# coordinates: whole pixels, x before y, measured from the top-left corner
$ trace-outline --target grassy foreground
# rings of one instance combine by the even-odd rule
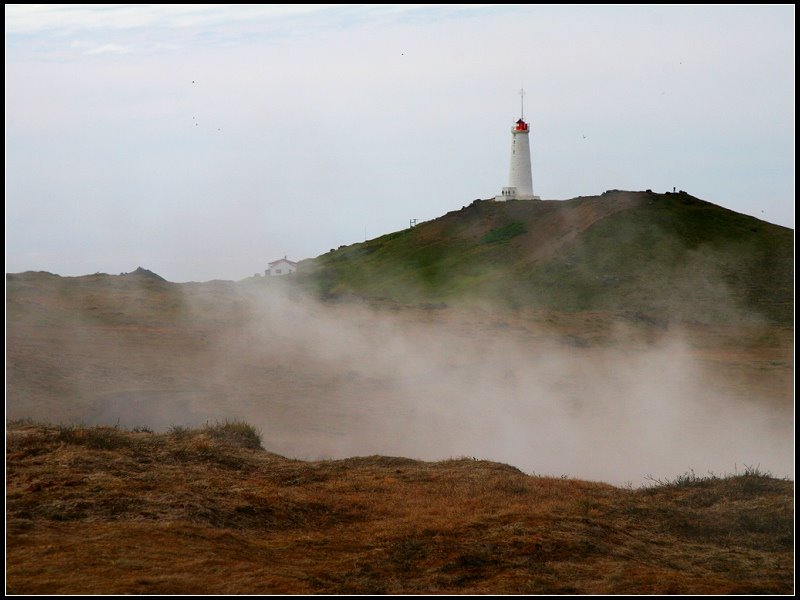
[[[18,422],[7,425],[7,592],[18,594],[111,593],[696,593],[791,593],[793,589],[793,482],[776,479],[755,470],[724,478],[687,476],[634,491],[599,483],[525,475],[514,467],[466,458],[433,463],[379,456],[304,463],[262,450],[258,433],[243,422],[224,423],[193,430],[177,428],[163,434],[102,427],[58,427]]]

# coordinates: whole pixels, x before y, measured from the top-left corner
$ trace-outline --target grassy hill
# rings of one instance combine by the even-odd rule
[[[660,319],[712,322],[759,318],[785,324],[792,321],[793,293],[793,230],[733,212],[683,193],[666,193],[611,191],[599,196],[581,197],[566,201],[480,201],[418,226],[333,251],[301,264],[296,281],[324,296],[352,295],[388,298],[403,302],[490,303],[496,307],[541,309],[635,311]]]
[[[685,476],[638,490],[569,479],[529,476],[508,465],[465,458],[432,463],[378,456],[315,462],[292,461],[261,449],[258,433],[242,422],[228,422],[193,430],[177,427],[163,434],[103,427],[58,427],[19,422],[7,426],[7,534],[6,591],[13,594],[95,594],[434,593],[623,593],[628,594],[791,593],[793,588],[793,484],[752,470],[726,478]]]

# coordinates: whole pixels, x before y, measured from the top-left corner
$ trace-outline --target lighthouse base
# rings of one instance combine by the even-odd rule
[[[503,187],[501,193],[501,194],[494,197],[494,201],[521,200],[541,200],[542,197],[531,194],[522,194],[518,192],[516,187]]]

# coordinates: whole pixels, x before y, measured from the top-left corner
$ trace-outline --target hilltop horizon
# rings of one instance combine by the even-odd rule
[[[216,281],[238,282],[251,279],[253,275],[245,275],[238,277],[215,276],[208,279],[185,279],[164,277],[164,271],[154,268],[151,272],[173,283],[202,283]],[[73,272],[58,272],[37,266],[19,271],[6,271],[10,273],[40,272],[52,274],[64,277],[80,277],[99,274],[110,275],[116,274],[117,270],[101,271]],[[610,189],[600,194],[592,195],[581,195],[563,199],[541,198],[533,202],[550,202],[563,203],[581,199],[596,198],[601,198],[613,193],[654,193],[649,190],[632,190]],[[397,234],[411,227],[406,227],[391,231],[360,241],[353,241],[340,244],[339,248],[348,247],[371,242],[387,235]],[[311,257],[300,257],[285,253],[293,262],[303,263],[316,260],[330,253],[329,249]],[[737,213],[777,227],[794,230],[790,227],[774,223],[759,217],[742,213]],[[487,198],[478,198],[471,200],[470,204],[477,202],[507,202],[502,200],[497,200],[493,197]],[[682,189],[674,192],[666,191],[662,193],[653,192],[658,195],[683,194],[693,197]],[[416,222],[417,227],[445,216],[445,215]],[[264,268],[272,260],[281,257],[270,257],[264,259]],[[133,273],[138,269],[150,270],[138,264],[136,268],[129,272]],[[721,209],[732,212],[737,212],[716,204]],[[457,208],[445,214],[458,212]],[[255,275],[263,275],[263,269]],[[120,275],[127,274],[123,270]],[[509,202],[519,202],[517,199]]]

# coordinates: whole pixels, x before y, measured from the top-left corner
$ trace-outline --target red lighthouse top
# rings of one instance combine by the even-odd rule
[[[527,123],[521,118],[516,122],[515,131],[528,131],[529,127]]]

